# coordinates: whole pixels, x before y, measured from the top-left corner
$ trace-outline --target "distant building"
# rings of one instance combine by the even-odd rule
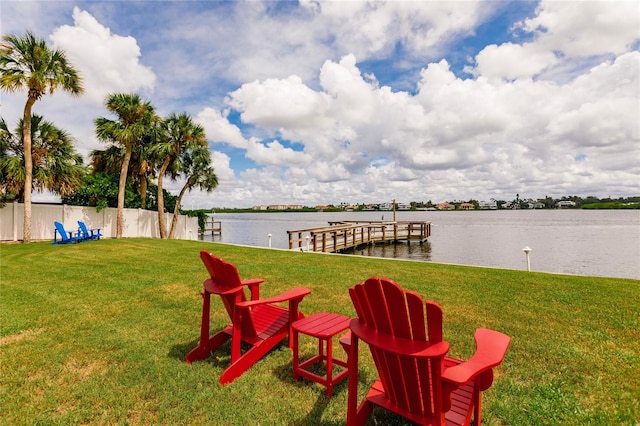
[[[514,202],[505,202],[502,206],[503,209],[514,209],[512,210],[520,209],[520,205],[518,203]]]
[[[446,202],[441,202],[443,203],[440,203],[435,207],[439,210],[455,210],[455,206]]]
[[[287,209],[287,205],[285,204],[272,204],[268,206],[268,210],[285,210]]]
[[[541,202],[529,202],[528,205],[529,209],[543,209],[545,208],[545,204]]]
[[[577,206],[575,205],[577,204],[573,201],[568,200],[558,201],[557,206],[559,208],[569,208]]]
[[[397,209],[400,210],[409,210],[411,209],[411,205],[406,203],[397,203]]]
[[[293,210],[302,209],[303,207],[302,205],[294,204],[273,204],[268,206],[268,210]]]
[[[257,205],[252,207],[253,210],[267,210],[267,206],[263,205]]]
[[[497,202],[494,200],[490,200],[492,201],[480,201],[479,204],[479,208],[483,210],[488,210],[486,209],[493,210],[497,210],[498,206],[497,207]]]
[[[462,210],[473,210],[475,209],[475,205],[471,203],[462,203],[459,205],[459,209]]]

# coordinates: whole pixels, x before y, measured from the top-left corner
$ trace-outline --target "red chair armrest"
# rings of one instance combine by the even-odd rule
[[[470,359],[455,366],[445,369],[442,375],[442,379],[457,386],[463,386],[476,376],[500,364],[503,360],[510,342],[510,337],[499,332],[487,329],[479,329],[475,331],[476,351]]]
[[[265,281],[262,279],[248,279],[240,281],[242,285],[249,287],[251,296],[251,300],[259,300],[259,285],[263,283]]]
[[[301,299],[312,292],[306,288],[296,288],[287,291],[279,295],[263,299],[240,302],[236,304],[236,307],[241,308],[246,308],[262,304],[275,303],[285,302],[296,299]]]
[[[352,340],[351,334],[351,330],[349,329],[343,334],[339,340],[339,342],[343,347],[348,354],[349,350]]]
[[[403,356],[411,356],[416,358],[425,357],[435,357],[444,356],[449,350],[449,343],[444,341],[434,343],[426,341],[419,341],[393,336],[379,332],[365,325],[357,318],[350,321],[350,331],[360,339],[372,346],[382,348],[388,352]]]

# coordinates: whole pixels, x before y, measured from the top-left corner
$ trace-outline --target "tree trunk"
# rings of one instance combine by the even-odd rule
[[[23,117],[23,141],[25,174],[24,191],[24,209],[23,232],[23,242],[28,244],[31,240],[31,202],[33,174],[32,146],[31,133],[31,109],[37,98],[30,90],[24,110]]]
[[[162,239],[166,238],[166,232],[164,210],[163,185],[163,179],[167,169],[172,160],[171,156],[167,156],[162,165],[158,174],[157,196],[158,218],[158,222],[160,234],[160,238]]]
[[[127,144],[125,154],[121,168],[119,183],[117,210],[116,238],[121,238],[123,233],[123,228],[124,216],[123,214],[125,197],[126,185],[129,164],[132,153],[132,149],[131,144]]]
[[[174,239],[175,237],[177,223],[180,210],[181,201],[183,197],[187,190],[191,187],[190,183],[188,179],[186,184],[182,188],[176,201],[169,235],[169,239]]]
[[[138,180],[140,183],[140,188],[141,208],[146,210],[146,202],[148,182],[147,176],[147,172],[148,164],[146,160],[143,160],[140,166],[138,173]]]

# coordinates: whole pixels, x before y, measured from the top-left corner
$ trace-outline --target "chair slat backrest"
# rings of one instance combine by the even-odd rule
[[[81,221],[77,221],[78,225],[83,236],[83,237],[87,239],[90,238],[90,234],[91,235],[85,223]]]
[[[372,277],[350,289],[350,294],[359,319],[367,325],[382,333],[397,337],[422,341],[430,341],[434,343],[442,341],[442,310],[435,302],[425,301],[416,293],[411,291],[404,292],[400,286],[391,280],[383,278]],[[383,386],[391,402],[403,409],[422,416],[439,416],[442,410],[440,378],[442,365],[442,357],[423,359],[398,355],[386,349],[369,344],[370,349]]]
[[[239,274],[235,265],[229,263],[205,250],[200,252],[201,258],[212,280],[220,286],[225,287],[230,289],[237,288],[237,292],[226,294],[219,294],[222,300],[230,319],[233,320],[233,318],[236,303],[246,301],[247,297],[242,284]],[[244,315],[242,323],[242,332],[243,336],[255,336],[256,332],[250,315]]]
[[[67,242],[70,240],[69,236],[64,228],[63,224],[59,222],[55,221],[54,220],[54,225],[63,242]]]
[[[76,235],[74,236],[74,232],[70,232],[66,231],[63,224],[59,222],[55,221],[54,223],[57,233],[60,234],[62,243],[70,243],[77,242],[85,240],[80,233],[81,232],[76,232]],[[55,235],[54,238],[55,240]]]

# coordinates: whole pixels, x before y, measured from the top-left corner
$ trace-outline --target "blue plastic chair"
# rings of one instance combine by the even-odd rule
[[[81,221],[77,221],[77,222],[79,226],[79,235],[84,239],[92,240],[97,239],[99,240],[102,235],[100,231],[100,229],[94,229],[88,230],[86,225],[85,223]]]
[[[83,241],[83,238],[76,234],[74,237],[73,232],[67,232],[64,227],[62,223],[54,221],[55,230],[54,231],[54,239],[53,244],[66,244]],[[60,240],[57,239],[57,235],[60,235]]]

